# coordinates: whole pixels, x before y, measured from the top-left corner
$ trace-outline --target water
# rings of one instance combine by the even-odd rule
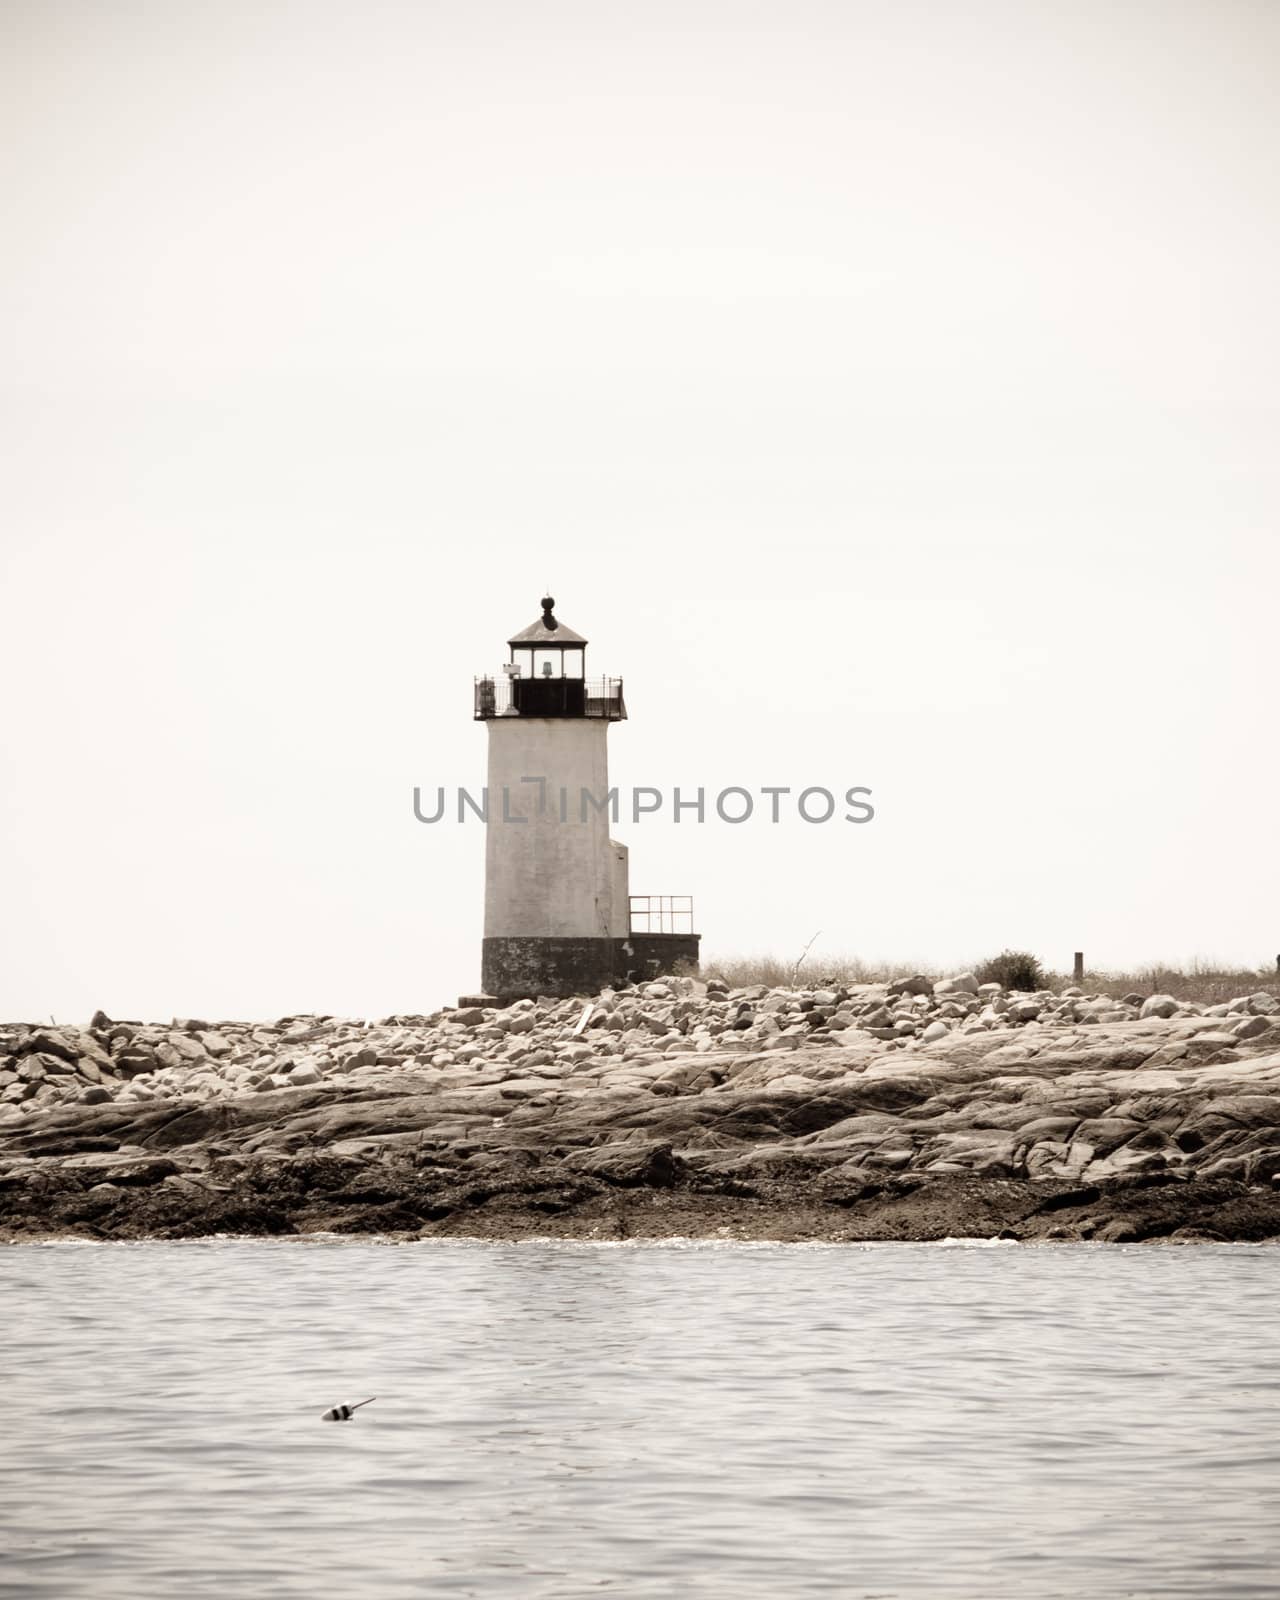
[[[718,1245],[388,1244],[322,1240],[21,1247],[0,1251],[5,1420],[0,1472],[0,1595],[392,1599],[396,1597],[809,1597],[1275,1596],[1280,1590],[1280,1353],[1275,1251],[1246,1245],[1175,1248]],[[379,1396],[349,1424],[322,1423],[325,1408]]]

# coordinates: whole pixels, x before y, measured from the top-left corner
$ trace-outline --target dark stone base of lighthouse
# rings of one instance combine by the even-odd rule
[[[490,937],[483,939],[482,984],[485,995],[505,1002],[542,995],[560,997],[594,993],[623,982],[640,982],[673,972],[678,964],[697,969],[700,934],[634,934],[625,939],[578,937]]]

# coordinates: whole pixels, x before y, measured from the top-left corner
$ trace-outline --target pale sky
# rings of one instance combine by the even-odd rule
[[[479,987],[484,829],[414,821],[412,788],[484,784],[486,730],[471,719],[472,676],[496,666],[549,583],[562,620],[589,638],[588,672],[623,674],[630,719],[610,732],[611,778],[622,787],[870,786],[872,824],[619,822],[635,892],[692,893],[705,954],[828,954],[958,966],[1013,944],[1061,968],[1080,947],[1098,968],[1201,957],[1258,965],[1280,951],[1276,834],[1280,304],[1280,5],[1241,3],[586,3],[11,2],[1,5],[0,143],[4,204],[0,589],[7,668],[0,812],[0,1017],[370,1015],[429,1009]]]

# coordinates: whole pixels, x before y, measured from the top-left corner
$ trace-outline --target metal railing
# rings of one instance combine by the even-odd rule
[[[503,675],[477,677],[474,682],[474,719],[479,720],[508,716],[590,717],[618,720],[626,717],[622,678],[516,677]]]
[[[693,934],[693,901],[691,896],[667,895],[630,895],[629,900],[629,931],[638,934]]]

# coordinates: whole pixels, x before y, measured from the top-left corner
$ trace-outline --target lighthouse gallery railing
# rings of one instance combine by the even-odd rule
[[[626,717],[622,678],[512,677],[504,676],[481,676],[474,681],[474,719],[479,720],[515,715],[537,716],[593,717],[616,720]]]

